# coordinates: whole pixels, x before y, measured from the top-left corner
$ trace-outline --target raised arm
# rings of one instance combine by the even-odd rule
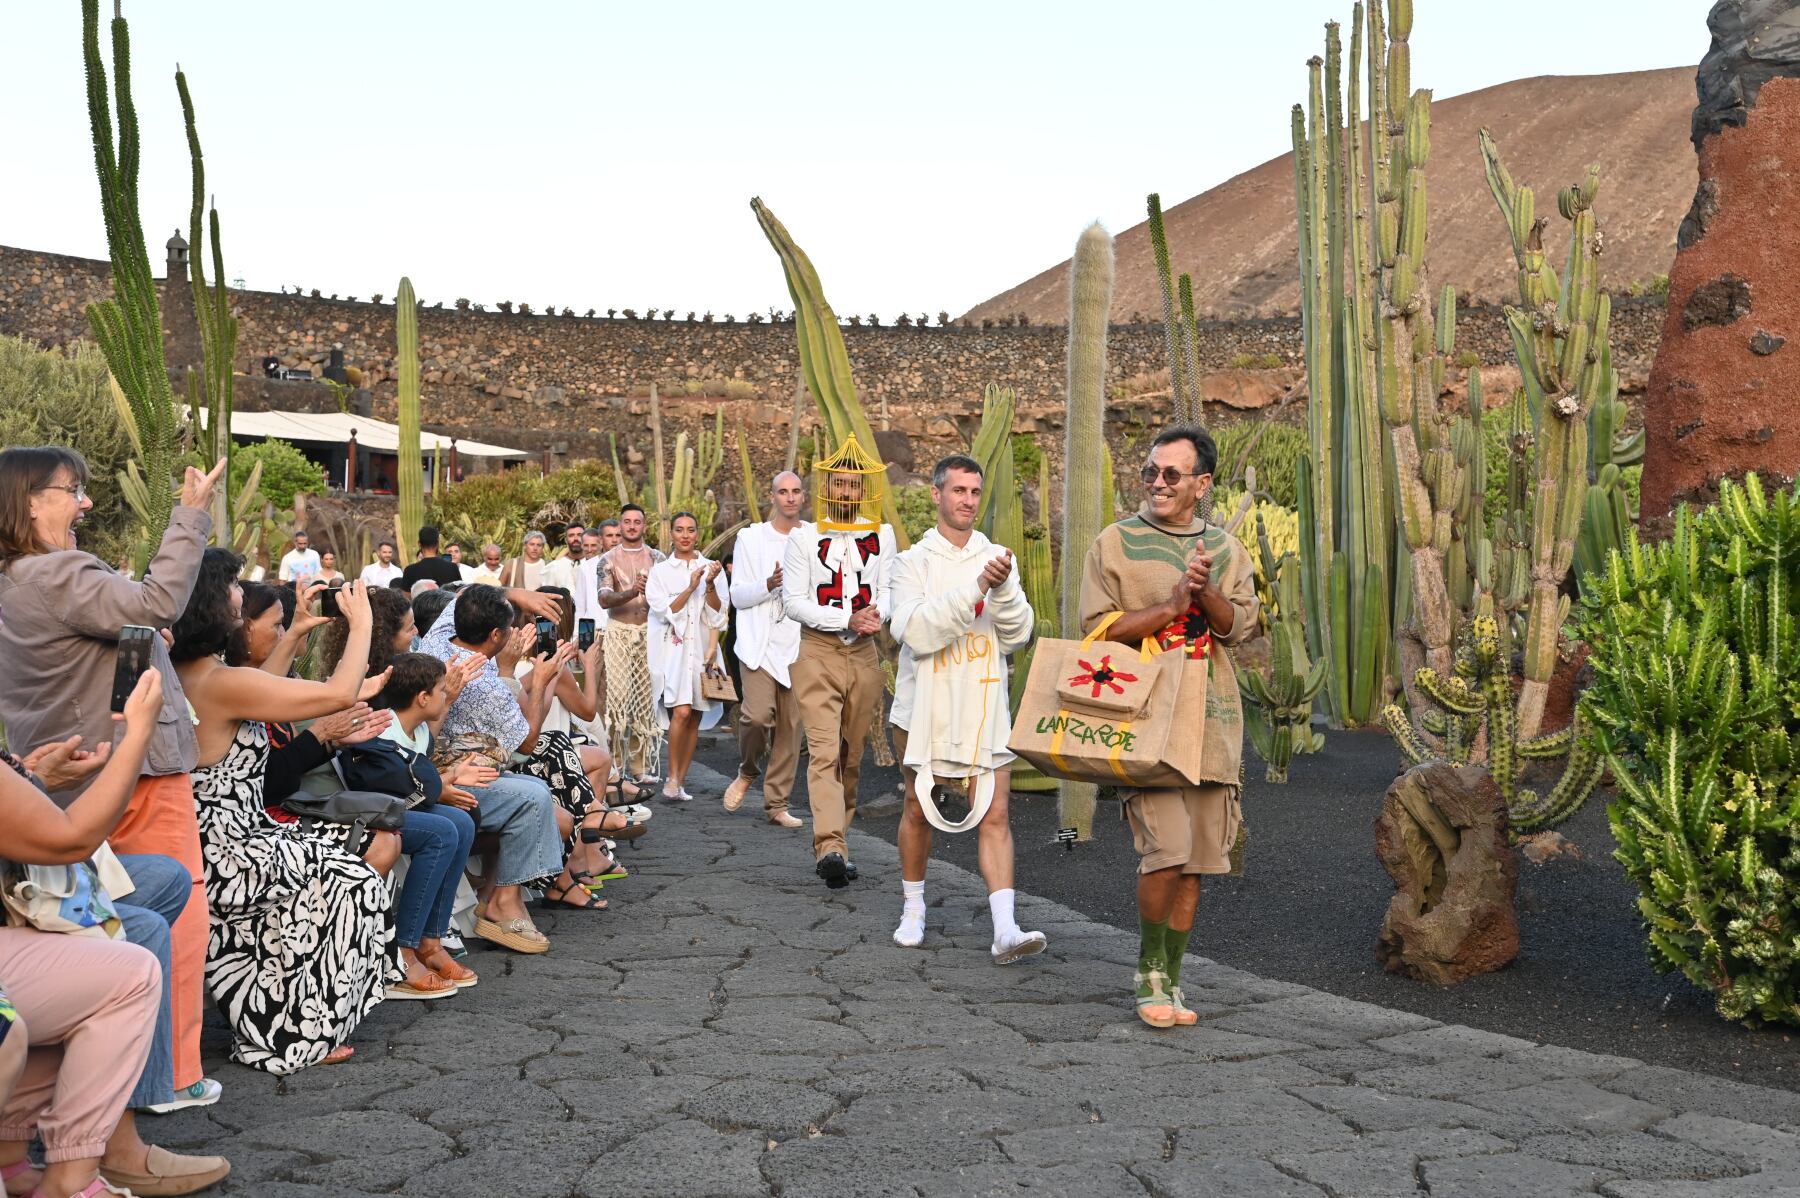
[[[333,675],[323,682],[276,676],[259,669],[245,667],[213,669],[205,676],[204,691],[190,696],[233,719],[265,722],[305,720],[339,711],[356,703],[367,671],[372,619],[366,587],[349,583],[339,592],[339,605],[349,627],[343,654]]]
[[[929,655],[947,646],[966,631],[975,619],[975,609],[982,596],[978,582],[974,581],[934,594],[929,594],[924,559],[920,556],[905,554],[895,560],[888,590],[891,609],[889,632],[918,657]]]
[[[161,630],[171,626],[186,608],[213,522],[205,511],[179,505],[172,510],[169,525],[142,581],[129,580],[86,553],[72,552],[65,554],[77,567],[60,583],[59,609],[66,624],[76,631],[96,639],[115,640],[122,625],[139,625]]]
[[[162,677],[157,670],[146,670],[126,704],[123,735],[111,746],[109,758],[97,777],[65,810],[11,769],[0,767],[0,825],[6,828],[6,855],[22,864],[68,864],[88,859],[122,818],[139,775],[148,743],[162,705]]]

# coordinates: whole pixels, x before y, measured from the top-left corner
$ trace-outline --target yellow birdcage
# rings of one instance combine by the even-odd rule
[[[814,461],[813,468],[816,524],[823,531],[868,532],[879,530],[886,483],[886,467],[866,453],[851,433],[840,448],[826,458]]]

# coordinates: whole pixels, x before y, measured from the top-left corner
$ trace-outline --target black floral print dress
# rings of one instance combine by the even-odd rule
[[[244,722],[220,762],[196,769],[191,777],[197,802],[206,895],[212,916],[205,974],[208,988],[233,1032],[232,1060],[283,1075],[317,1063],[349,1037],[364,1016],[382,1000],[393,970],[388,883],[362,860],[294,826],[277,823],[264,810],[263,789],[269,740],[263,723]]]

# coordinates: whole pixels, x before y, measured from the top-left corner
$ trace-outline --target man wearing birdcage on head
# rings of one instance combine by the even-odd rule
[[[832,889],[841,888],[856,876],[848,855],[846,834],[855,811],[861,759],[884,688],[875,640],[889,611],[889,576],[897,548],[893,530],[879,518],[885,491],[885,468],[848,435],[840,448],[814,463],[815,520],[800,525],[788,538],[783,561],[783,602],[788,615],[802,626],[800,649],[789,673],[809,753],[808,784],[817,875]]]

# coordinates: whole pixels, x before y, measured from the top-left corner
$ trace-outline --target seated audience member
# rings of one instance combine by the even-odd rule
[[[363,861],[315,837],[268,818],[262,798],[268,743],[264,721],[313,718],[345,709],[356,702],[366,672],[371,615],[365,587],[352,583],[339,590],[338,603],[350,627],[340,665],[324,683],[288,678],[220,661],[241,619],[237,554],[217,548],[207,550],[187,609],[175,625],[172,657],[198,722],[199,764],[193,776],[212,929],[206,971],[209,988],[232,1033],[234,1061],[280,1074],[349,1057],[345,1040],[386,992],[392,934],[387,921],[389,901],[385,881]]]
[[[409,600],[429,591],[439,589],[439,585],[436,581],[429,579],[420,579],[412,583],[407,593]]]
[[[412,650],[417,633],[413,605],[404,594],[390,587],[376,586],[368,589],[371,624],[369,647],[369,675],[374,676],[385,670],[392,656]],[[342,617],[331,620],[323,626],[318,652],[324,670],[335,670],[342,659],[349,630],[347,622]]]
[[[448,559],[440,556],[440,541],[438,529],[428,525],[421,528],[418,535],[418,555],[399,577],[398,586],[410,595],[419,581],[428,580],[440,586],[463,581],[461,571]]]
[[[404,761],[410,778],[417,778],[428,798],[407,812],[403,837],[410,864],[396,907],[397,936],[408,971],[407,983],[389,990],[389,998],[428,998],[477,984],[477,974],[455,961],[442,945],[449,929],[456,893],[475,835],[474,815],[481,801],[463,786],[489,786],[497,780],[498,770],[472,762],[461,762],[445,779],[431,762],[432,723],[441,722],[457,690],[481,668],[481,659],[472,653],[447,671],[443,662],[426,654],[406,653],[395,656],[392,671],[376,704],[391,716],[382,735]]]
[[[231,1171],[224,1158],[176,1155],[141,1142],[129,1104],[149,1069],[160,1022],[166,1029],[167,992],[157,954],[133,942],[46,932],[27,926],[0,926],[0,1177],[11,1191],[55,1198],[90,1198],[107,1193],[188,1194],[213,1186]],[[88,758],[87,789],[64,809],[11,769],[0,768],[0,819],[11,859],[22,864],[59,865],[88,859],[124,815],[164,700],[161,679],[154,669],[142,675],[126,705],[123,734],[114,744]],[[33,1169],[26,1153],[33,1134],[42,1138],[46,1169]],[[168,956],[166,925],[160,955]]]
[[[77,544],[78,531],[94,503],[85,491],[89,478],[86,460],[68,448],[14,447],[0,452],[0,721],[13,744],[43,748],[59,743],[97,747],[111,739],[110,701],[123,625],[168,629],[187,603],[209,532],[212,491],[226,469],[222,459],[208,475],[190,466],[158,549],[140,581],[127,580]],[[163,710],[154,730],[134,797],[108,843],[120,856],[178,860],[187,876],[188,896],[172,923],[170,985],[173,996],[173,1096],[150,1103],[156,1113],[217,1102],[222,1086],[203,1074],[200,1049],[208,926],[201,857],[189,771],[195,762],[195,738],[181,686],[161,636],[150,639],[150,661],[163,678]],[[53,799],[64,806],[79,794],[87,778],[49,787]]]
[[[359,581],[373,587],[388,587],[403,574],[403,569],[394,563],[398,551],[392,541],[384,540],[378,544],[376,560],[365,567],[359,577]]]
[[[524,905],[523,886],[551,878],[564,895],[582,889],[563,868],[557,803],[549,788],[536,777],[504,771],[488,784],[468,787],[478,798],[478,829],[499,832],[500,844],[496,873],[482,881],[475,935],[517,952],[546,952],[549,942],[530,920]],[[447,742],[466,734],[491,745],[501,765],[516,751],[533,749],[545,706],[542,684],[529,688],[523,701],[514,697],[494,661],[511,640],[514,606],[501,589],[474,584],[455,596],[439,615],[421,642],[420,651],[452,665],[471,652],[482,656],[481,671],[468,681],[446,712],[438,734]],[[528,646],[530,634],[522,631],[519,645]],[[523,646],[511,655],[514,660],[524,652]]]
[[[454,593],[441,589],[421,594],[412,601],[412,612],[415,624],[415,633],[410,649],[416,651],[419,641],[428,633],[443,610],[449,603]]]
[[[579,682],[567,659],[554,668],[554,679],[547,691],[546,710],[540,722],[535,746],[514,768],[545,781],[571,820],[565,849],[570,877],[591,891],[601,889],[605,881],[627,876],[616,864],[599,834],[637,835],[648,813],[609,812],[597,794],[606,790],[612,763],[608,750],[592,745],[577,746],[573,741],[571,715],[588,720],[597,715],[600,646],[597,640],[581,657],[585,674]],[[562,612],[557,632],[560,652],[573,640],[572,601],[559,588],[545,588],[540,592],[557,597]],[[541,658],[525,655],[517,660],[510,673],[526,685],[539,665]],[[535,618],[522,612],[516,618],[520,632],[529,632],[535,641]],[[603,905],[571,896],[580,907]],[[551,894],[552,901],[567,902],[565,896]],[[504,650],[500,659],[503,667],[508,658]]]
[[[373,712],[365,701],[314,721],[304,731],[287,721],[264,721],[271,747],[263,779],[265,812],[278,823],[295,824],[297,818],[282,808],[282,801],[302,790],[307,773],[330,762],[340,747],[365,743],[379,736],[390,717]],[[283,626],[279,589],[258,583],[242,583],[241,622],[224,656],[227,666],[246,666],[285,677],[313,629],[333,621],[310,612]],[[386,877],[402,852],[400,833],[361,829],[351,825],[319,823],[303,827],[368,862],[379,873]],[[380,682],[379,670],[364,685],[364,692],[372,694]],[[321,588],[308,587],[307,600]]]

